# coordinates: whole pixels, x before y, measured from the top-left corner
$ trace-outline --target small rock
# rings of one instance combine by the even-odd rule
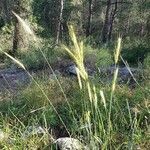
[[[22,135],[22,138],[28,138],[30,136],[34,135],[38,135],[45,134],[46,133],[45,129],[44,129],[40,126],[29,126]]]
[[[77,75],[76,68],[77,68],[76,65],[72,65],[68,67],[66,71],[68,72],[66,73],[69,73],[71,75]]]
[[[129,69],[126,67],[119,67],[118,76],[119,78],[120,76],[121,80],[125,81],[129,79],[130,78],[132,78],[132,73],[133,75],[134,76],[136,77],[140,72],[140,70],[135,68],[131,68]],[[104,68],[99,68],[99,72],[102,74],[112,75],[110,76],[112,76],[116,68],[113,66],[112,67]]]
[[[55,141],[55,142],[58,146],[60,150],[89,150],[77,139],[66,137],[62,138],[60,138]]]
[[[77,76],[77,71],[76,73],[77,66],[75,65],[69,65],[71,66],[67,67],[66,71],[68,74]],[[86,73],[87,71],[88,75],[93,76],[94,73],[96,73],[92,70],[88,68],[86,68]]]

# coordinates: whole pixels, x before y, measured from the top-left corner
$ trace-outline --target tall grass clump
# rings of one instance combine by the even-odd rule
[[[119,95],[117,94],[120,93],[118,89],[117,80],[118,72],[119,68],[118,68],[121,49],[121,38],[119,38],[115,49],[114,56],[115,69],[112,81],[112,85],[107,88],[93,83],[90,79],[84,65],[84,56],[83,52],[84,47],[82,42],[78,42],[76,37],[72,26],[69,27],[71,40],[73,45],[71,48],[64,46],[64,48],[72,58],[76,64],[76,68],[79,86],[80,93],[86,93],[87,98],[83,97],[81,100],[81,110],[82,112],[79,121],[79,126],[77,131],[79,135],[82,135],[84,140],[90,149],[131,149],[136,146],[139,141],[137,140],[136,136],[140,136],[140,128],[139,113],[137,116],[138,110],[137,112],[135,108],[131,109],[135,105],[130,105],[131,102],[129,102],[130,98],[130,91],[128,97],[121,97],[118,99]],[[122,143],[118,145],[118,140]],[[144,120],[141,113],[140,117]],[[129,128],[125,131],[124,128]],[[138,138],[141,139],[142,136]],[[132,100],[135,101],[135,99]]]
[[[108,145],[111,146],[112,126],[112,121],[111,114],[112,116],[113,98],[116,84],[117,80],[118,70],[117,63],[118,63],[121,46],[121,40],[119,37],[118,43],[115,54],[115,61],[116,69],[114,75],[114,77],[110,94],[110,99],[108,103],[107,103],[105,98],[104,93],[101,89],[99,89],[90,81],[84,65],[83,45],[82,41],[81,43],[78,42],[76,37],[72,26],[69,27],[70,32],[70,36],[74,47],[72,50],[65,46],[64,47],[64,48],[70,55],[78,67],[76,68],[78,79],[79,85],[81,92],[84,92],[88,94],[88,99],[83,99],[82,106],[82,115],[80,119],[81,126],[80,128],[89,144],[90,147],[100,148],[100,147],[105,149]],[[101,107],[99,104],[101,100]]]

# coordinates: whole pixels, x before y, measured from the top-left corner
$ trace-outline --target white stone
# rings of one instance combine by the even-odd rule
[[[66,137],[62,138],[60,138],[55,141],[55,142],[58,146],[60,149],[61,150],[85,150],[85,146],[77,139]]]

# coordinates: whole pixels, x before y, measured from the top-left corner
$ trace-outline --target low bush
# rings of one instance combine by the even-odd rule
[[[7,24],[8,25],[3,26],[0,30],[0,38],[1,36],[0,41],[0,49],[5,52],[9,52],[11,50],[12,44],[12,33],[13,29],[12,26]],[[5,56],[1,51],[0,53],[0,62],[3,62],[5,60]]]
[[[107,67],[113,64],[114,62],[113,63],[113,58],[109,50],[110,49],[105,48],[97,49],[92,48],[92,47],[88,45],[84,47],[85,61],[85,63],[90,64],[94,67],[96,66],[97,67]]]
[[[139,62],[143,63],[144,60],[150,51],[150,47],[148,43],[146,41],[142,40],[128,40],[124,42],[122,50],[122,55],[125,61],[126,61],[130,64],[134,65],[138,65]]]
[[[55,47],[51,45],[46,42],[46,43],[42,45],[42,46],[38,48],[38,47],[31,46],[27,52],[22,52],[20,58],[23,64],[29,69],[38,69],[48,66],[48,63],[52,64],[56,63],[59,59],[59,58],[63,56],[62,50],[61,47]]]

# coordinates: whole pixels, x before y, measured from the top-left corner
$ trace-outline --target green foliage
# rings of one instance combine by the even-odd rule
[[[29,111],[31,112],[35,110],[39,111],[42,115],[39,116],[39,117],[41,121],[44,115],[48,124],[53,125],[53,127],[62,123],[59,119],[55,111],[51,108],[55,107],[58,113],[62,119],[67,125],[67,127],[70,127],[71,125],[72,115],[70,111],[71,108],[69,107],[68,102],[72,104],[77,103],[80,105],[80,100],[79,95],[81,95],[82,94],[78,91],[78,87],[76,83],[67,78],[60,77],[59,80],[60,83],[63,89],[65,89],[66,97],[67,95],[67,101],[64,94],[62,90],[59,86],[57,81],[53,75],[49,76],[46,75],[40,78],[39,77],[35,79],[37,82],[37,84],[33,83],[20,94],[17,99],[20,101],[24,102]],[[73,109],[75,108],[74,106]],[[67,118],[65,117],[68,116]],[[37,85],[38,83],[38,87]]]
[[[0,38],[1,36],[0,41],[0,49],[6,52],[9,52],[11,49],[11,47],[12,43],[11,45],[12,40],[11,42],[12,36],[12,34],[11,34],[13,30],[13,26],[8,24],[7,24],[1,28],[0,31]],[[5,57],[3,53],[1,51],[0,54],[0,62],[3,61],[4,61]]]
[[[94,66],[91,67],[107,67],[113,64],[114,62],[113,63],[113,58],[111,54],[109,49],[105,48],[97,49],[90,47],[92,46],[87,45],[84,47],[85,61],[85,62],[93,64]]]
[[[60,1],[46,0],[34,0],[32,3],[33,15],[35,16],[36,20],[41,27],[43,27],[43,29],[40,33],[41,36],[46,37],[56,37],[57,28],[59,16],[60,6]],[[65,35],[66,37],[67,33],[67,22],[69,21],[71,12],[73,8],[73,7],[70,1],[69,0],[65,0],[64,4],[63,15],[63,19],[62,23],[63,25],[63,29],[65,32],[64,31],[63,36]]]
[[[112,65],[114,63],[113,60],[113,59],[108,49],[100,49],[99,51],[98,49],[97,55],[97,59],[96,63],[97,67],[101,66],[102,67],[106,67]]]
[[[149,53],[145,59],[144,60],[144,66],[145,68],[150,70],[150,51]]]
[[[48,147],[49,144],[51,144],[49,137],[47,133],[44,135],[40,134],[42,135],[36,134],[36,133],[32,135],[32,134],[29,130],[29,135],[25,135],[29,129],[29,126],[24,127],[20,126],[21,125],[17,122],[17,118],[16,120],[14,119],[12,120],[7,118],[6,120],[3,120],[3,122],[0,122],[1,128],[0,132],[1,134],[0,145],[0,149],[21,149],[19,148],[24,149],[24,148],[31,149],[45,149],[46,147],[50,149],[50,146]],[[37,126],[32,124],[34,126],[32,126],[33,128]]]
[[[136,64],[136,65],[140,62],[142,63],[146,57],[147,55],[150,51],[150,49],[149,44],[142,40],[137,40],[133,41],[128,40],[127,43],[125,40],[125,44],[123,46],[122,51],[122,55],[125,60],[129,63],[132,64]]]
[[[125,121],[122,125],[123,127],[123,124],[127,126],[129,125],[129,111],[134,119],[134,115],[137,113],[138,124],[139,128],[140,128],[142,124],[145,124],[145,128],[149,128],[148,127],[144,122],[148,121],[147,120],[148,114],[148,109],[147,105],[148,99],[150,95],[150,94],[146,88],[147,87],[143,87],[142,89],[139,87],[135,88],[134,91],[132,91],[125,86],[124,87],[120,87],[118,86],[116,91],[115,100],[115,106],[118,110],[117,109],[118,113],[114,116],[117,118],[116,116],[117,114],[121,116],[122,115],[127,122],[125,124]],[[120,123],[122,122],[122,118],[118,116],[117,123],[120,119]],[[129,104],[130,110],[127,109],[129,109],[127,105],[127,101]],[[119,112],[120,110],[120,114]],[[118,122],[117,124],[119,124]]]
[[[61,47],[55,47],[51,44],[48,44],[47,42],[42,45],[40,45],[40,47],[35,46],[31,46],[28,51],[22,52],[21,56],[20,57],[22,63],[29,69],[38,69],[43,68],[48,66],[48,63],[52,64],[51,65],[56,63],[60,58],[61,57],[63,57],[63,53],[62,52]]]
[[[35,109],[50,105],[50,103],[56,103],[56,104],[62,101],[64,101],[63,93],[62,93],[60,88],[58,84],[53,75],[47,76],[49,75],[46,75],[40,78],[36,77],[35,78],[35,82],[36,80],[37,84],[33,82],[29,87],[22,92],[20,99],[26,99],[26,101],[31,108]],[[66,79],[60,79],[62,84],[65,84]],[[67,90],[67,86],[70,86],[68,85],[69,84],[65,85],[66,90]],[[55,91],[57,91],[57,96],[55,92]],[[39,86],[36,85],[38,84]]]
[[[54,105],[58,113],[66,125],[68,130],[72,133],[74,137],[85,134],[85,130],[89,130],[88,125],[85,124],[82,119],[83,119],[87,110],[86,109],[92,107],[86,107],[91,104],[88,99],[87,89],[85,87],[81,90],[78,86],[75,78],[71,79],[58,76],[58,78],[67,98],[67,102],[55,78],[44,75],[34,79],[38,82],[39,87],[33,82],[11,101],[0,104],[1,113],[6,120],[11,121],[11,125],[15,124],[14,125],[16,129],[17,125],[20,129],[20,124],[16,124],[17,120],[21,121],[25,126],[25,128],[30,125],[37,124],[37,123],[43,126],[45,123],[53,129],[57,129],[56,133],[60,136],[67,134],[60,120],[54,111],[50,104],[51,101]],[[126,147],[128,142],[132,140],[132,143],[137,144],[143,143],[147,141],[147,137],[145,133],[148,129],[147,125],[148,111],[148,103],[149,94],[146,89],[141,90],[141,88],[130,89],[126,86],[121,85],[116,87],[116,91],[114,97],[112,109],[112,113],[111,117],[112,121],[111,124],[113,128],[112,133],[113,141],[112,139],[113,148],[117,148],[119,146]],[[105,139],[105,135],[103,131],[108,128],[107,119],[107,111],[110,101],[109,96],[111,92],[111,86],[106,84],[102,85],[96,84],[96,91],[98,100],[97,107],[101,114],[99,120],[95,121],[96,117],[95,115],[91,114],[92,120],[94,124],[94,127],[97,127],[99,134],[104,135],[100,138],[103,142]],[[103,103],[99,94],[99,89],[102,89],[104,92],[106,100],[106,111],[104,107]],[[20,137],[19,133],[13,129],[11,132],[15,132],[14,135]],[[25,143],[20,139],[18,139],[20,144]],[[99,121],[102,123],[99,127]],[[133,129],[133,125],[137,127]],[[15,143],[12,145],[16,146],[17,144]],[[120,136],[121,140],[117,138]],[[3,121],[4,118],[0,117]],[[24,132],[21,128],[20,131]],[[134,135],[132,131],[134,129]],[[61,133],[57,133],[58,130]],[[29,140],[33,140],[33,136],[32,138]],[[128,139],[130,135],[130,139]],[[48,98],[47,100],[46,95]],[[87,140],[87,138],[84,139]]]

